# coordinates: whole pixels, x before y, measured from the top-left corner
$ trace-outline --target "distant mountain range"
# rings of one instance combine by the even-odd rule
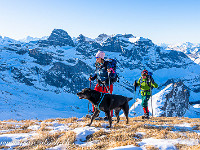
[[[95,72],[95,55],[98,50],[104,50],[107,58],[115,58],[117,61],[117,72],[120,78],[119,82],[114,84],[114,93],[133,97],[133,82],[140,77],[140,72],[144,69],[151,71],[155,80],[159,85],[159,88],[152,91],[154,95],[162,90],[171,83],[173,84],[181,82],[184,86],[184,89],[188,91],[188,97],[182,100],[189,104],[184,108],[189,109],[188,105],[200,104],[200,84],[199,45],[189,43],[178,46],[166,45],[168,46],[158,46],[149,39],[135,36],[131,34],[119,34],[110,36],[105,34],[101,34],[95,39],[88,38],[81,34],[76,38],[71,38],[67,32],[61,29],[54,29],[50,36],[41,39],[29,38],[26,40],[18,41],[5,37],[0,37],[0,53],[1,57],[0,62],[0,82],[1,86],[0,91],[0,102],[1,104],[0,113],[4,114],[0,119],[17,118],[15,119],[32,118],[38,118],[45,119],[49,117],[62,117],[81,116],[87,113],[87,104],[85,100],[80,101],[75,94],[82,89],[89,86],[88,76]],[[161,101],[166,101],[166,97],[162,97]],[[92,82],[92,88],[94,88],[95,82]],[[131,106],[135,101],[130,101]],[[176,104],[176,101],[171,102]]]
[[[167,49],[171,50],[175,50],[180,51],[184,53],[195,62],[195,63],[200,64],[200,44],[195,44],[188,42],[185,43],[173,45],[169,45],[168,44]]]

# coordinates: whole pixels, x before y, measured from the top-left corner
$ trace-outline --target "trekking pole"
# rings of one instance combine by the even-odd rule
[[[135,85],[134,88],[134,117],[136,115],[135,108],[136,96],[136,86],[137,88],[136,83],[137,85],[136,79],[134,85]]]
[[[109,94],[111,94],[110,89],[110,73],[108,73],[109,85],[109,92],[108,90]]]
[[[90,102],[88,102],[88,115],[90,112],[89,106]],[[91,88],[91,80],[89,84],[90,90]],[[90,76],[91,78],[91,75]]]
[[[152,118],[153,116],[153,111],[152,98],[152,90],[151,83],[151,79],[150,82],[150,90],[151,102],[152,114]]]
[[[153,116],[153,111],[152,98],[152,89],[150,87],[150,91],[151,101],[152,113],[152,118]]]

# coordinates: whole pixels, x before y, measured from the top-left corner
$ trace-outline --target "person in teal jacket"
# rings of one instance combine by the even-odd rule
[[[144,116],[141,117],[144,119],[149,119],[148,101],[149,100],[151,96],[151,92],[152,88],[157,88],[158,86],[157,82],[156,84],[155,82],[152,77],[153,76],[148,75],[148,71],[147,70],[143,70],[141,73],[141,77],[139,78],[137,82],[134,83],[134,85],[135,87],[140,86],[141,94],[142,102],[141,104],[143,108],[144,112]]]

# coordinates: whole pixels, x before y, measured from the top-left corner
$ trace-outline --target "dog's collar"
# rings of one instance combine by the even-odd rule
[[[98,109],[100,105],[104,98],[105,94],[106,93],[101,93],[101,95],[99,101],[97,103],[97,107]]]

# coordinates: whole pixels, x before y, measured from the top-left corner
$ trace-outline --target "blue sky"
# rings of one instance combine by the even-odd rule
[[[29,36],[36,37],[49,36],[54,28],[64,29],[72,37],[77,37],[80,33],[91,38],[95,38],[100,34],[104,33],[109,35],[114,34],[123,34],[127,33],[151,39],[155,43],[168,43],[187,42],[200,43],[200,0],[0,0],[0,35],[16,39],[22,39],[29,35]]]

